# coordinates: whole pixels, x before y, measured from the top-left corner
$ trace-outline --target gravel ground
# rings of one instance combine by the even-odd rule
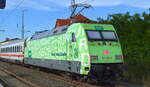
[[[36,70],[33,70],[28,68],[13,64],[9,63],[1,62],[0,60],[0,67],[3,67],[10,71],[15,73],[16,75],[21,77],[29,81],[30,81],[35,84],[39,86],[40,87],[81,87],[79,86],[75,86],[71,84],[64,81],[53,79],[55,78],[51,78],[45,74],[43,74],[43,73]],[[6,80],[12,85],[14,86],[12,87],[30,87],[27,85],[23,84],[10,76],[6,75],[5,73],[0,71],[0,78],[2,78]],[[149,86],[145,86],[135,85],[130,83],[122,82],[118,82],[117,83],[125,86],[119,86],[119,85],[115,87],[147,87]]]
[[[1,79],[5,79],[9,84],[11,84],[12,87],[29,87],[29,86],[23,83],[15,78],[14,78],[8,74],[4,73],[6,72],[0,71],[0,77]],[[0,87],[4,87],[1,83],[1,86]]]
[[[121,84],[127,87],[147,87],[149,86],[138,85],[130,83],[118,81],[118,82],[115,83]]]
[[[47,76],[48,75],[45,75],[39,72],[37,72],[34,70],[29,69],[22,67],[12,64],[1,62],[0,63],[0,67],[3,67],[10,71],[15,73],[17,75],[27,80],[32,82],[32,83],[36,84],[41,87],[78,87],[76,86],[75,86],[66,82],[58,80],[56,80]],[[13,84],[13,86],[15,82],[15,86],[13,87],[26,87],[28,86],[21,85],[19,82],[12,78],[6,75],[5,74],[5,73],[0,72],[0,74],[1,78],[5,78],[3,79],[8,80],[9,78],[9,83]],[[16,86],[17,85],[19,86]]]

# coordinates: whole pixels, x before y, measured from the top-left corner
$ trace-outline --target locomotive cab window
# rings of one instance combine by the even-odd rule
[[[117,41],[117,37],[114,31],[104,31],[92,30],[88,30],[87,32],[86,30],[87,36],[89,41]]]
[[[91,41],[95,41],[103,39],[102,38],[102,37],[99,31],[87,31],[87,35],[89,40]]]
[[[116,35],[114,31],[101,31],[103,38],[105,41],[117,41],[117,39]]]

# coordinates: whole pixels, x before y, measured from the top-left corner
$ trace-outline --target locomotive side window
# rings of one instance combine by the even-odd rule
[[[75,33],[72,33],[72,42],[76,42],[76,40]]]

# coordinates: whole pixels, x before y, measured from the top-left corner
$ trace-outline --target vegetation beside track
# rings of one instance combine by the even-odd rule
[[[139,83],[145,84],[150,86],[149,82],[150,80],[150,10],[149,8],[149,12],[144,12],[140,14],[137,13],[132,15],[128,12],[124,14],[113,14],[108,16],[107,19],[97,18],[99,19],[97,19],[99,23],[109,24],[113,24],[117,30],[117,32],[119,36],[121,43],[124,55],[125,63],[126,64],[128,68],[126,73],[125,74],[126,80],[134,82]]]

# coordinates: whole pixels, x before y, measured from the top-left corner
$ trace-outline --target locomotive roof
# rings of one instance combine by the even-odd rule
[[[42,38],[51,36],[60,34],[65,33],[67,29],[69,26],[67,25],[68,26],[58,27],[60,28],[55,28],[51,30],[44,30],[46,31],[36,33],[32,36],[30,40],[34,40],[41,39]]]
[[[0,47],[3,46],[10,45],[22,42],[24,42],[24,40],[15,40],[7,42],[4,44],[0,45]]]

